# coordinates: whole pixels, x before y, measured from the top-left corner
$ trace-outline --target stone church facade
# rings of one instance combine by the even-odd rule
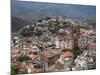
[[[72,49],[76,47],[78,47],[78,42],[80,34],[80,30],[79,25],[74,25],[76,26],[73,26],[69,28],[64,29],[60,29],[59,32],[55,38],[55,42],[56,48],[68,48]]]

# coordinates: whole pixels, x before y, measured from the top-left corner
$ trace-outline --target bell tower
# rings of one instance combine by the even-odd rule
[[[73,40],[73,49],[74,49],[78,48],[79,44],[78,45],[78,40],[80,37],[80,27],[79,23],[75,23],[72,28],[72,32]]]

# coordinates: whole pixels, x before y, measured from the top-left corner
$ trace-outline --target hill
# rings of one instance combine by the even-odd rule
[[[14,32],[18,32],[16,31],[21,30],[19,29],[26,25],[27,25],[31,23],[20,18],[13,16],[11,16],[11,28],[12,30],[10,31]]]

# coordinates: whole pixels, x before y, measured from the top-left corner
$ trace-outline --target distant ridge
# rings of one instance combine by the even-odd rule
[[[14,32],[18,32],[16,31],[21,30],[19,29],[26,25],[27,25],[31,23],[20,18],[13,16],[11,16],[11,28],[12,30],[10,31]]]
[[[84,5],[80,5],[66,4],[49,3],[34,2],[22,1],[13,1],[12,4],[12,11],[11,11],[13,16],[17,16],[27,21],[28,19],[28,21],[43,17],[48,16],[59,16],[66,17],[66,16],[77,19],[77,17],[83,19],[92,19],[90,18],[95,19],[96,17],[96,6]]]

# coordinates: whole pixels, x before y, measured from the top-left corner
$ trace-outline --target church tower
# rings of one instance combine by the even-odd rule
[[[74,49],[78,48],[79,44],[78,40],[80,37],[80,27],[79,23],[75,23],[72,28],[72,32],[73,42],[74,40],[73,44],[74,46],[73,47]]]

